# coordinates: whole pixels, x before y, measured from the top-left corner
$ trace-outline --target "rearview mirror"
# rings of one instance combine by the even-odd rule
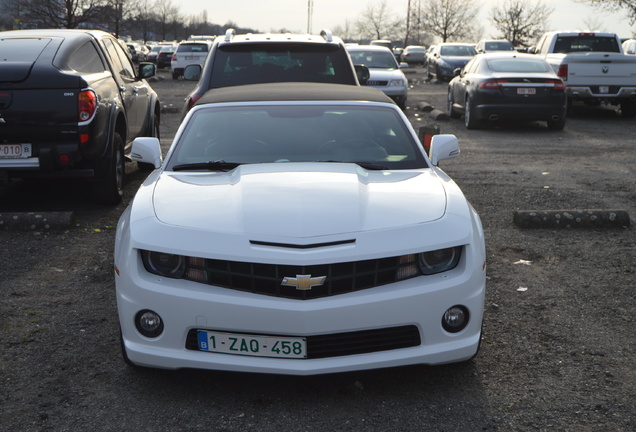
[[[200,65],[196,64],[190,64],[192,65],[187,65],[184,70],[184,75],[183,73],[184,80],[193,81],[198,81],[200,78],[202,69]]]
[[[138,67],[138,76],[142,79],[146,79],[151,77],[155,75],[156,73],[156,65],[153,63],[149,63],[143,62],[145,63],[140,63]]]
[[[365,85],[369,79],[370,78],[370,74],[369,69],[367,66],[363,65],[354,65],[357,77],[358,80],[360,85]]]
[[[155,169],[160,167],[162,163],[162,156],[160,142],[158,138],[154,137],[138,137],[132,142],[131,159],[134,161],[145,163],[152,165]]]
[[[435,135],[432,137],[430,149],[430,156],[431,162],[434,166],[438,166],[439,162],[443,160],[455,158],[459,156],[460,152],[458,141],[455,135],[449,134],[443,134],[439,135]]]

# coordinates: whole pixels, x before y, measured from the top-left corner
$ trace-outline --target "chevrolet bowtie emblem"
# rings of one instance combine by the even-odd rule
[[[296,275],[296,277],[285,277],[280,285],[296,287],[297,290],[309,290],[314,287],[322,286],[327,276],[315,277],[311,277],[311,275]]]

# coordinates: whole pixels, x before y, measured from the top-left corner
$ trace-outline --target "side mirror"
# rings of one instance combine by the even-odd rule
[[[400,68],[408,68],[409,66],[409,64],[405,62],[400,62],[399,67]]]
[[[434,166],[438,166],[439,162],[443,160],[455,158],[459,156],[460,152],[459,144],[455,135],[447,134],[442,134],[440,135],[434,135],[431,140],[430,155],[431,162]]]
[[[198,81],[200,78],[202,70],[201,66],[197,64],[190,64],[192,65],[187,65],[184,70],[184,75],[183,73],[184,80],[193,81]]]
[[[460,68],[455,68],[453,71],[454,76],[458,76],[462,74],[462,70],[464,69]]]
[[[142,79],[146,79],[151,77],[155,75],[156,73],[156,65],[153,63],[148,63],[144,62],[139,64],[138,69],[138,76]]]
[[[528,48],[527,51],[530,54],[536,54],[536,47],[534,46],[532,46]]]
[[[356,65],[354,66],[358,81],[359,81],[360,85],[365,85],[369,79],[370,78],[370,74],[369,69],[367,66],[363,65]]]
[[[152,165],[155,169],[161,167],[162,161],[162,156],[160,142],[158,138],[154,137],[138,137],[132,142],[131,159],[134,161],[145,163]]]

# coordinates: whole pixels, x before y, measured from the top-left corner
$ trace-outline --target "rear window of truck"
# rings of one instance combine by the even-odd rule
[[[555,43],[554,49],[554,53],[592,52],[613,52],[620,53],[620,48],[617,39],[613,37],[608,37],[592,35],[580,35],[576,36],[564,36],[558,37]]]

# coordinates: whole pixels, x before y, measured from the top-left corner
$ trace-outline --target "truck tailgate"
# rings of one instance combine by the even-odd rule
[[[78,126],[78,90],[70,88],[42,89],[0,89],[0,116],[3,120],[0,130],[0,141],[12,143],[27,142],[38,142],[42,141],[53,142],[61,140],[72,140],[71,136],[77,134]]]
[[[584,85],[592,83],[607,85],[636,86],[636,56],[630,56],[612,53],[571,53],[564,58],[564,62],[568,65],[568,72],[567,81],[568,85]]]

